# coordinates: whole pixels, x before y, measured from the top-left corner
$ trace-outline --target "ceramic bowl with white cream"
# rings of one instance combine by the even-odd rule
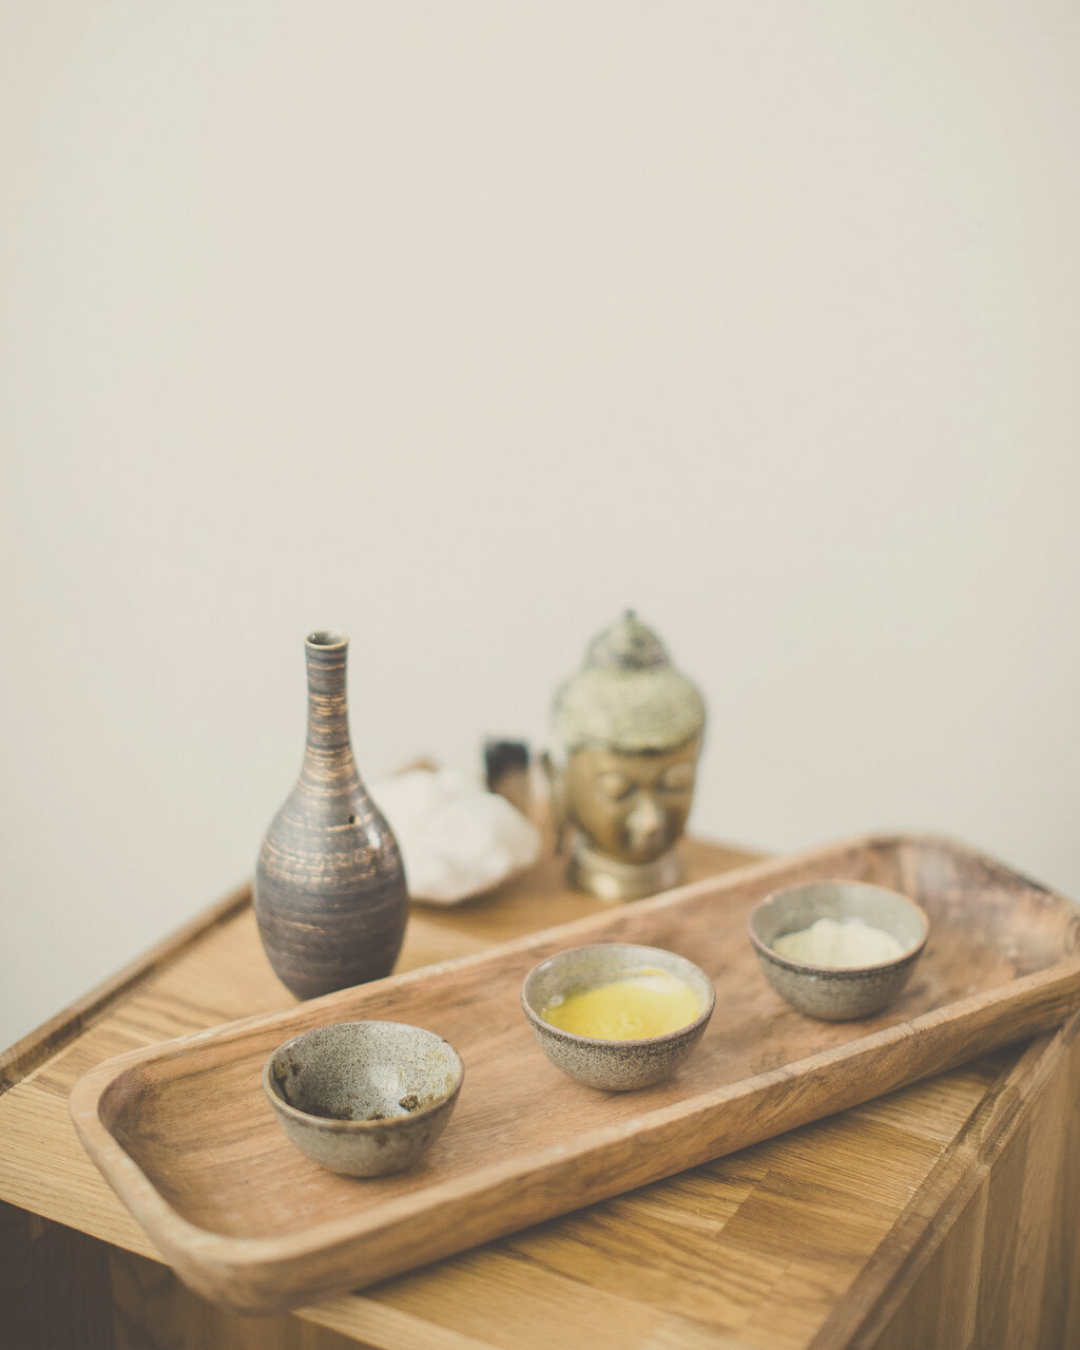
[[[929,932],[928,918],[917,902],[886,887],[855,881],[829,880],[786,887],[764,898],[751,913],[748,931],[762,970],[772,988],[798,1010],[820,1020],[841,1021],[868,1017],[888,1006],[903,990],[926,944]]]

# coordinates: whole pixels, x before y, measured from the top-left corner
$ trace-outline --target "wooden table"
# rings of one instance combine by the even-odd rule
[[[1080,1333],[1080,1013],[1054,1033],[726,1158],[338,1300],[275,1318],[247,1318],[203,1301],[177,1280],[82,1151],[68,1118],[67,1092],[89,1067],[124,1051],[292,1002],[263,957],[245,888],[0,1057],[0,1346],[5,1350],[149,1350],[335,1350],[356,1344],[400,1350],[832,1350],[871,1346],[884,1350],[1078,1350]],[[550,857],[527,877],[482,900],[451,910],[414,909],[399,969],[461,955],[594,911],[599,903],[565,889],[561,861]],[[690,880],[749,862],[747,855],[691,839],[683,844]]]

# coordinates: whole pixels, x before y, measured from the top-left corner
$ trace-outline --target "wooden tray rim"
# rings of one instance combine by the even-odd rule
[[[145,1062],[178,1058],[206,1043],[224,1046],[280,1022],[289,1036],[298,1022],[319,1022],[319,1013],[355,990],[337,991],[283,1010],[257,1014],[122,1054],[94,1067],[77,1082],[69,1096],[70,1113],[83,1146],[121,1199],[162,1249],[234,1273],[319,1253],[413,1218],[443,1200],[461,1200],[463,1193],[484,1192],[539,1164],[562,1168],[566,1161],[685,1118],[688,1101],[703,1113],[770,1086],[911,1038],[912,1032],[925,1036],[943,1023],[962,1022],[976,1012],[1014,1001],[1022,994],[1080,985],[1080,951],[1041,970],[950,1002],[913,1018],[742,1080],[656,1108],[630,1120],[583,1134],[571,1145],[560,1144],[471,1171],[466,1177],[438,1182],[355,1214],[317,1223],[297,1233],[261,1238],[231,1236],[193,1224],[173,1207],[100,1118],[105,1093],[128,1072]],[[859,836],[751,863],[634,903],[635,912],[660,911],[714,890],[722,891],[845,850],[879,850],[900,845],[935,846],[956,850],[975,860],[991,864],[1062,905],[1076,908],[1076,903],[986,853],[940,833],[890,831]],[[521,937],[480,952],[414,969],[365,985],[364,989],[399,987],[458,968],[473,966],[604,928],[621,909],[613,908]],[[1017,1039],[1033,1033],[1021,1029]]]

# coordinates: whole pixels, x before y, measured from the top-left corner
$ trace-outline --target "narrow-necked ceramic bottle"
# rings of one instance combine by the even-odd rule
[[[274,971],[291,992],[304,999],[378,978],[391,972],[402,945],[408,912],[408,896],[400,851],[390,828],[362,784],[354,762],[348,724],[346,676],[347,634],[317,631],[306,638],[308,717],[306,750],[301,774],[290,796],[275,817],[261,847],[255,877],[255,911],[261,940]]]

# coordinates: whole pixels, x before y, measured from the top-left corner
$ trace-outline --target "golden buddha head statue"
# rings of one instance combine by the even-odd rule
[[[698,689],[674,668],[658,636],[629,611],[590,642],[582,668],[559,688],[553,705],[554,727],[564,761],[556,774],[559,824],[574,833],[568,872],[572,885],[610,899],[631,899],[665,889],[682,879],[682,865],[674,846],[683,831],[690,809],[705,722],[705,707]]]

